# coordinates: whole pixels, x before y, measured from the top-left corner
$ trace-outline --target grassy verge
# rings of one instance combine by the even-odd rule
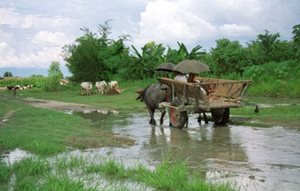
[[[119,163],[111,159],[98,159],[97,162],[88,163],[82,159],[73,157],[74,158],[57,158],[50,163],[47,159],[33,158],[26,158],[11,166],[6,166],[2,164],[1,168],[6,170],[4,175],[0,177],[3,181],[0,184],[0,188],[9,188],[8,183],[11,177],[14,175],[16,179],[15,184],[11,186],[18,190],[72,190],[128,190],[137,189],[125,183],[130,182],[143,188],[149,188],[157,190],[182,191],[180,190],[223,191],[235,190],[227,184],[214,184],[206,182],[200,177],[190,171],[185,164],[180,162],[172,163],[164,161],[153,170],[151,170],[141,165],[137,165],[133,167],[127,168],[121,163]],[[89,177],[96,177],[97,181],[92,178],[86,178]]]
[[[38,90],[19,92],[19,97],[31,97],[43,99],[47,99],[61,101],[87,104],[95,106],[102,108],[110,108],[122,110],[144,110],[145,104],[135,100],[137,96],[136,91],[137,90],[145,87],[149,84],[155,82],[155,80],[150,81],[120,82],[120,87],[124,89],[124,92],[122,94],[110,96],[96,94],[89,96],[80,96],[80,88],[76,86],[71,88],[68,88],[63,91],[53,92],[46,92],[38,89]],[[280,103],[287,104],[285,105],[277,106],[266,108],[260,108],[260,114],[253,113],[254,107],[244,107],[237,109],[232,109],[230,114],[237,115],[241,115],[250,119],[247,121],[243,121],[235,120],[239,124],[243,124],[255,126],[264,126],[280,124],[285,125],[287,124],[292,126],[295,124],[299,124],[299,118],[300,112],[298,104],[300,99],[282,98],[275,98],[262,97],[258,98],[250,97],[248,101],[254,104],[268,104],[272,105]],[[7,97],[14,97],[7,92],[2,92],[2,94],[6,94]],[[251,123],[248,121],[256,121]]]
[[[15,111],[5,122],[2,121],[0,125],[0,151],[9,149],[20,148],[42,155],[50,155],[59,152],[65,151],[67,147],[80,148],[84,149],[84,148],[108,146],[112,146],[129,145],[133,144],[133,140],[115,136],[105,127],[95,128],[91,127],[91,121],[82,118],[78,116],[69,115],[45,109],[36,108],[23,104],[19,102],[6,100],[4,101],[1,100],[0,105],[0,113],[2,116],[6,113],[12,110]]]
[[[300,99],[285,99],[287,98],[281,99],[263,98],[251,98],[248,100],[254,104],[262,105],[266,103],[267,107],[259,107],[259,113],[254,112],[255,106],[246,106],[236,109],[231,109],[231,114],[240,116],[248,118],[248,120],[244,121],[243,120],[239,121],[235,120],[235,123],[249,125],[254,126],[267,127],[276,125],[293,126],[299,126],[300,122],[300,105],[296,103],[298,103]]]
[[[50,92],[43,91],[42,89],[37,89],[27,90],[22,92],[18,92],[18,97],[22,98],[27,97],[32,97],[40,99],[54,100],[75,103],[80,103],[92,105],[99,107],[105,108],[120,109],[131,109],[142,108],[143,104],[136,100],[137,95],[136,90],[145,88],[148,85],[152,83],[156,83],[156,80],[146,80],[144,81],[136,81],[128,82],[130,81],[120,82],[119,87],[125,91],[122,94],[109,96],[105,95],[101,95],[94,90],[95,94],[88,96],[84,96],[80,95],[80,89],[79,85],[74,87],[66,88],[62,91]],[[6,96],[13,96],[8,92],[0,92],[0,94],[6,94]]]

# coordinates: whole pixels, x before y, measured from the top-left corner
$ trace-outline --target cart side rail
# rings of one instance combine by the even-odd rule
[[[158,80],[162,83],[167,85],[171,88],[172,92],[172,99],[175,97],[177,97],[181,99],[181,102],[182,100],[184,104],[188,104],[192,102],[195,102],[197,106],[200,104],[207,104],[208,102],[208,98],[205,91],[203,91],[203,88],[199,85],[201,84],[193,83],[189,83],[171,79],[169,78],[158,78]]]
[[[242,80],[240,81],[232,80],[218,79],[210,78],[196,77],[196,80],[199,81],[201,86],[207,91],[209,99],[220,97],[226,98],[237,99],[242,99],[248,87],[251,83],[251,81],[249,80]]]

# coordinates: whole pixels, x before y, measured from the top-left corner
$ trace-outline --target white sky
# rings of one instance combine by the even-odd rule
[[[47,70],[52,61],[59,61],[64,64],[61,55],[62,46],[74,42],[75,38],[83,34],[79,28],[87,27],[96,32],[97,24],[103,24],[106,20],[111,19],[112,33],[111,37],[115,38],[122,34],[131,34],[131,44],[139,47],[150,41],[154,41],[175,47],[177,41],[182,42],[191,48],[200,45],[208,50],[215,45],[215,40],[222,38],[228,38],[232,40],[238,40],[243,43],[255,39],[257,35],[266,29],[273,33],[281,33],[281,39],[290,40],[293,25],[300,24],[300,0],[294,0],[149,0],[112,0],[108,1],[102,0],[53,0],[49,1],[35,0],[14,0],[0,0],[0,75],[8,69],[12,70],[25,68],[29,76],[31,69],[42,69]],[[66,68],[62,67],[65,74]]]

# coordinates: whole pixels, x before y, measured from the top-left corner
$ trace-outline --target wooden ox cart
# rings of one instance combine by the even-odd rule
[[[175,127],[183,128],[188,121],[188,113],[197,113],[210,112],[213,120],[217,124],[225,124],[228,122],[230,113],[230,108],[237,108],[242,106],[241,102],[245,92],[251,81],[248,80],[238,81],[219,79],[196,77],[198,78],[194,79],[200,83],[189,83],[171,79],[167,78],[159,78],[160,83],[165,84],[169,86],[171,90],[171,97],[170,102],[164,102],[160,103],[160,108],[169,110],[170,124]]]

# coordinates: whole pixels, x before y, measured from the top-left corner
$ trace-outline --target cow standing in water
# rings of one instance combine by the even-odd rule
[[[163,119],[165,115],[166,111],[162,109],[159,108],[159,103],[167,101],[169,101],[170,97],[171,97],[171,93],[170,89],[167,85],[163,84],[151,84],[143,90],[136,92],[140,94],[139,95],[137,98],[137,100],[139,100],[143,101],[146,105],[150,115],[151,120],[150,118],[149,124],[156,125],[156,122],[154,118],[154,113],[156,109],[159,109],[161,112],[160,124],[162,125],[163,123]]]

